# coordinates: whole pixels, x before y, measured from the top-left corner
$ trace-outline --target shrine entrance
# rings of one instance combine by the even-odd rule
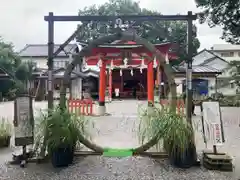
[[[112,81],[113,59],[110,62],[101,55],[104,51],[104,48],[101,48],[101,45],[107,42],[114,41],[120,38],[122,40],[129,41],[133,41],[142,46],[142,52],[146,52],[144,58],[140,61],[147,66],[147,92],[148,106],[152,107],[154,103],[154,66],[158,67],[157,66],[157,59],[159,66],[161,65],[164,69],[170,85],[171,83],[170,90],[172,97],[176,97],[176,88],[172,74],[171,69],[168,64],[165,63],[165,59],[161,52],[157,50],[154,45],[136,35],[133,35],[126,32],[121,31],[121,32],[101,38],[90,43],[89,46],[84,47],[68,66],[64,75],[64,79],[63,86],[61,90],[60,105],[62,108],[66,108],[66,88],[70,78],[70,75],[75,66],[79,63],[80,58],[84,59],[86,64],[86,57],[89,57],[93,52],[97,52],[99,58],[98,63],[99,68],[100,66],[99,95],[99,115],[104,115],[106,111],[105,104],[105,99],[106,77],[106,72],[110,72],[109,73],[109,81]],[[156,137],[154,137],[148,142],[137,148],[132,150],[136,153],[143,152],[155,145],[157,142],[158,136],[156,133]],[[104,148],[92,143],[81,135],[81,143],[87,147],[97,152],[104,152]],[[136,49],[132,48],[127,52],[138,53]],[[123,62],[125,67],[127,66],[126,59],[125,57]],[[110,48],[113,52],[119,49],[117,48]],[[173,99],[171,102],[173,109],[175,103]],[[111,64],[110,65],[109,71],[107,71],[107,64]]]
[[[139,87],[140,81],[138,80],[126,80],[125,82],[124,80],[124,84],[123,91],[126,92],[130,92],[130,99],[131,97],[135,99],[137,98],[137,91],[140,91],[140,85]]]
[[[156,85],[159,86],[163,80],[160,78],[162,73],[166,73],[163,71],[157,70],[160,66],[160,64],[156,57],[144,47],[144,45],[136,42],[131,39],[129,40],[116,40],[109,44],[100,44],[92,49],[90,54],[84,56],[83,61],[83,66],[87,65],[94,66],[98,66],[100,70],[99,79],[99,108],[98,115],[103,115],[107,112],[105,106],[106,90],[108,93],[108,98],[112,99],[113,97],[119,98],[144,99],[148,100],[148,103],[152,105],[154,104],[154,93],[155,81],[157,82]],[[175,53],[168,51],[175,45],[171,43],[165,43],[161,44],[156,44],[152,46],[161,53],[164,63],[177,58]],[[115,93],[117,90],[119,94]]]
[[[129,69],[131,71],[138,68],[141,73],[143,69],[146,69],[147,83],[147,98],[149,107],[153,107],[154,103],[154,75],[155,69],[159,71],[161,66],[166,76],[171,96],[170,103],[170,108],[176,112],[176,86],[173,74],[172,69],[168,63],[166,63],[166,50],[165,55],[157,46],[138,36],[134,31],[122,30],[119,26],[122,22],[121,18],[134,21],[138,19],[143,21],[156,20],[180,20],[192,22],[192,19],[196,19],[196,16],[192,15],[192,11],[186,16],[179,15],[175,16],[123,16],[119,17],[105,16],[92,16],[81,17],[53,16],[53,13],[49,13],[49,16],[45,17],[45,20],[49,21],[49,77],[49,101],[51,101],[51,97],[52,91],[51,86],[52,78],[51,74],[52,62],[54,55],[58,53],[53,53],[53,21],[60,21],[109,21],[116,20],[117,27],[116,29],[116,33],[102,37],[89,43],[86,47],[82,48],[80,52],[73,56],[73,60],[67,67],[65,73],[60,95],[60,107],[65,110],[66,106],[66,89],[70,81],[72,70],[79,64],[91,63],[88,58],[92,56],[96,58],[93,62],[97,64],[100,68],[99,79],[99,116],[104,115],[106,111],[105,102],[106,78],[106,74],[109,74],[108,79],[110,92],[112,92],[112,73],[117,60],[121,74],[121,69]],[[134,155],[142,153],[157,144],[159,139],[159,132],[156,133],[149,141],[138,147],[130,149]],[[90,141],[81,134],[79,134],[79,141],[88,148],[101,154],[104,152],[104,148]],[[111,44],[119,39],[121,43],[132,41],[136,43],[129,46],[118,44]],[[107,59],[109,53],[116,54],[120,54],[120,58]],[[67,42],[62,45],[59,51],[77,35],[78,31],[76,31]],[[133,54],[136,54],[140,58],[137,64],[133,64]],[[191,50],[192,45],[192,36],[189,36],[190,45],[187,47]],[[191,32],[193,27],[189,26],[189,28]],[[191,52],[189,52],[192,59]],[[49,108],[51,108],[51,102],[50,104]]]

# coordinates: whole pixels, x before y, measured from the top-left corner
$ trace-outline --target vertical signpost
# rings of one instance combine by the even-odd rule
[[[210,140],[212,141],[213,149],[214,154],[217,154],[217,146],[222,146],[225,141],[223,128],[223,124],[222,122],[220,109],[219,102],[202,102],[201,106],[202,114],[202,122],[204,137],[205,144],[207,144],[207,141]],[[206,130],[210,129],[209,136],[208,138]]]
[[[14,121],[15,141],[15,146],[22,146],[23,157],[22,159],[21,166],[25,166],[25,165],[27,161],[26,148],[27,145],[30,145],[34,143],[34,121],[33,112],[32,101],[32,97],[28,95],[22,95],[18,97],[17,97],[14,103]]]

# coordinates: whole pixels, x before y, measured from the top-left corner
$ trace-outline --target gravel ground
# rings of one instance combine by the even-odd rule
[[[235,171],[232,173],[225,173],[205,170],[204,168],[192,168],[185,170],[176,169],[169,166],[168,161],[159,160],[155,160],[143,157],[111,158],[96,156],[91,156],[83,158],[77,157],[74,164],[67,168],[61,169],[53,169],[50,164],[43,164],[39,165],[33,164],[28,164],[27,168],[23,169],[17,166],[8,165],[6,162],[11,159],[11,152],[15,150],[15,148],[0,150],[0,180],[65,180],[69,179],[74,180],[88,180],[86,179],[96,180],[153,180],[157,179],[162,180],[166,179],[171,180],[190,180],[194,179],[209,180],[236,180],[240,178],[240,166],[240,154],[237,154],[240,144],[239,122],[238,119],[240,112],[237,108],[223,108],[222,111],[227,142],[220,150],[227,152],[235,158]],[[139,102],[135,101],[122,101],[120,102],[115,102],[111,104],[107,104],[107,111],[113,115],[111,116],[94,118],[95,126],[95,130],[93,134],[93,141],[104,147],[111,147],[120,148],[135,147],[139,145],[136,139],[136,133],[132,130],[137,118],[137,107]],[[194,119],[197,131],[196,136],[198,151],[204,150],[205,146],[200,135],[201,131],[200,122],[200,116],[196,116]],[[13,115],[13,103],[7,102],[9,103],[0,104],[0,109],[1,115],[11,119]],[[35,103],[35,109],[43,108],[47,107],[45,102],[43,103]],[[199,107],[196,110],[197,115],[199,115]],[[122,111],[121,113],[117,113],[117,109]]]

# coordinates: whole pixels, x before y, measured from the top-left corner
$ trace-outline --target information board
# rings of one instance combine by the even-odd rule
[[[222,145],[224,142],[224,135],[222,122],[220,109],[219,102],[215,101],[205,101],[207,102],[202,102],[201,107],[202,112],[203,128],[203,132],[206,139],[205,140],[205,141],[210,140],[213,142],[213,145]]]
[[[33,120],[32,107],[32,101],[31,97],[27,96],[21,96],[23,97],[19,97],[15,100],[15,104],[14,109],[15,107],[14,113],[15,113],[14,118],[14,122],[15,140],[15,145],[18,146],[23,146],[31,144],[33,144],[34,124]]]

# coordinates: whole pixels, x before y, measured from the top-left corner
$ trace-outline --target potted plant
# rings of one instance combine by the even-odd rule
[[[85,136],[89,136],[88,131],[87,133],[86,127],[88,122],[84,116],[78,116],[69,112],[68,110],[64,110],[57,107],[49,113],[51,115],[42,115],[43,119],[40,125],[41,125],[40,129],[39,129],[41,133],[38,133],[38,137],[36,142],[38,146],[43,138],[41,137],[44,132],[47,131],[46,143],[47,149],[48,154],[54,167],[63,167],[67,166],[73,162],[73,157],[75,148],[79,139],[79,134],[84,134]]]
[[[10,143],[11,135],[11,129],[12,131],[11,124],[4,118],[2,118],[0,124],[0,147],[9,147]]]
[[[168,111],[167,116],[167,120],[166,118],[167,123],[165,125],[166,130],[167,130],[165,134],[163,135],[164,147],[166,151],[169,155],[171,164],[178,167],[183,168],[187,168],[193,166],[195,163],[196,157],[196,152],[194,139],[194,135],[192,127],[188,122],[187,124],[185,117],[182,116],[173,112]]]
[[[186,168],[192,166],[195,162],[195,144],[193,141],[193,134],[194,136],[193,130],[190,124],[186,122],[186,120],[183,116],[179,115],[175,112],[173,112],[168,108],[159,108],[153,107],[153,111],[150,113],[147,112],[147,110],[143,111],[141,117],[141,122],[139,126],[139,138],[143,143],[147,138],[148,140],[157,135],[159,139],[156,145],[157,149],[161,149],[163,141],[164,150],[165,149],[169,156],[171,164],[178,167],[182,168]]]

